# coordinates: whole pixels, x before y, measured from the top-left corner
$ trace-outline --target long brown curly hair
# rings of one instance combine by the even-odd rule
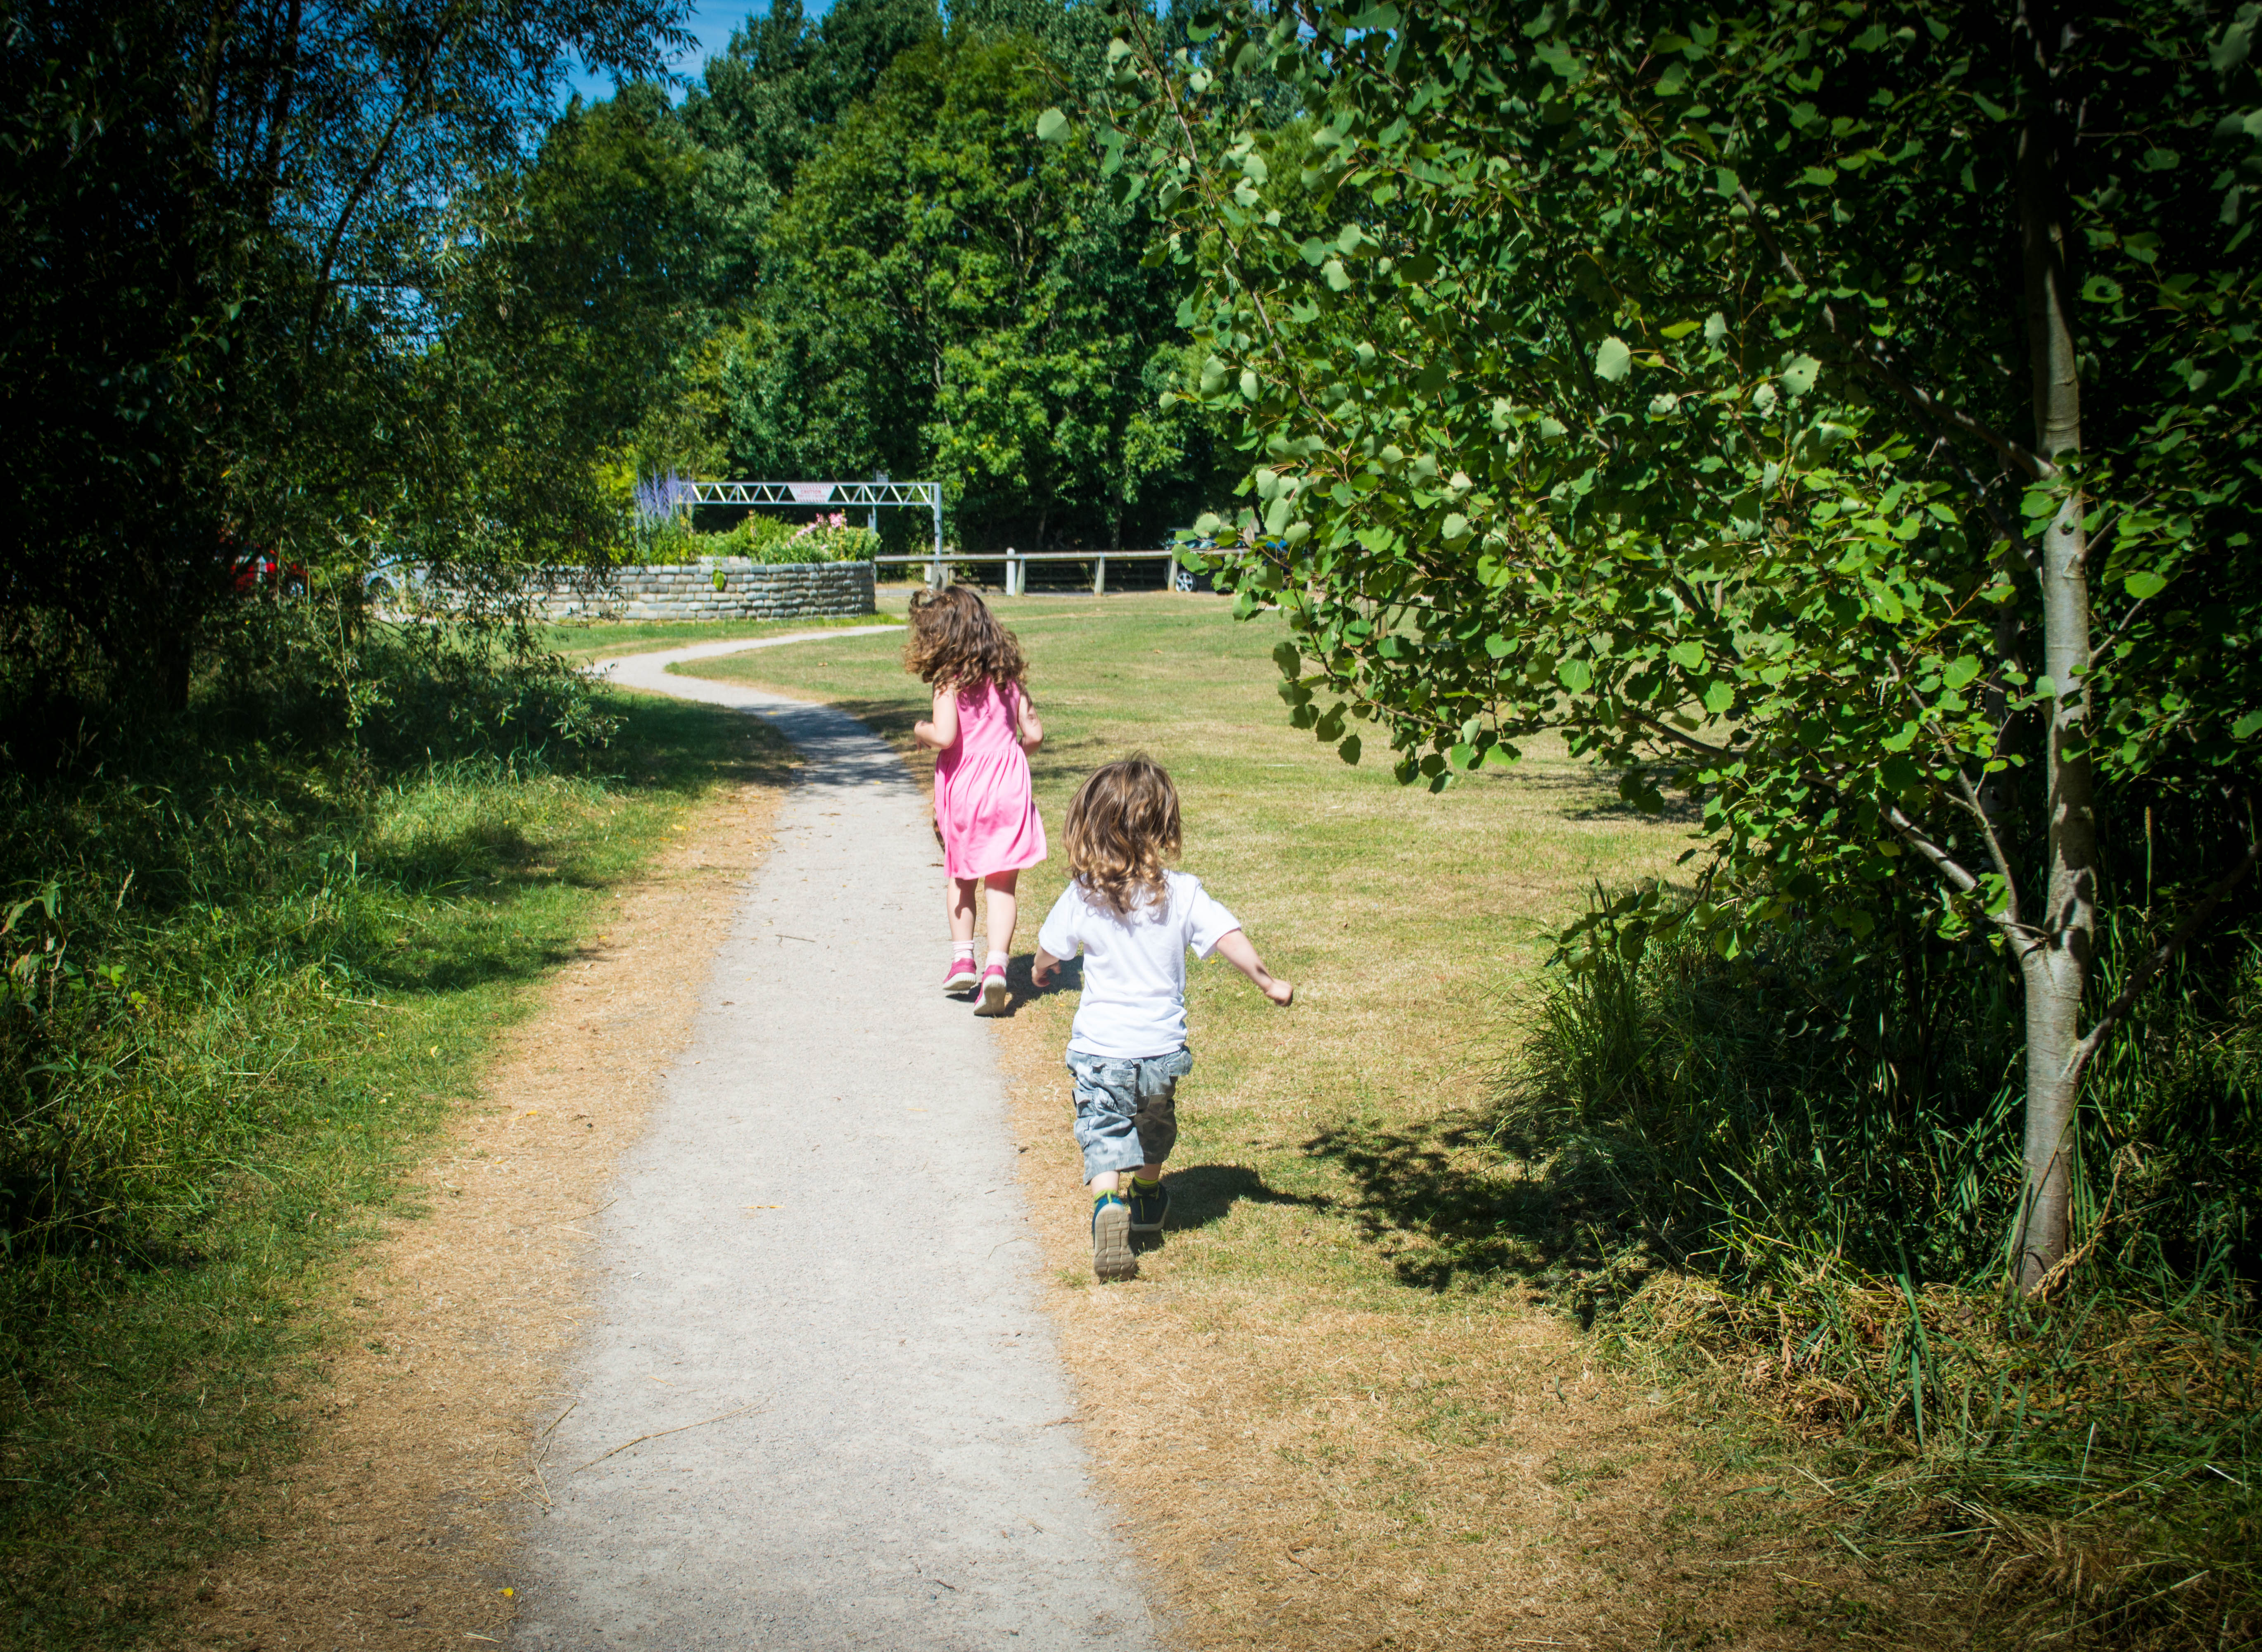
[[[925,682],[941,688],[972,689],[982,685],[1025,687],[1027,662],[1017,639],[994,617],[974,589],[954,584],[941,590],[916,592],[910,603],[911,627],[904,651],[904,668]]]
[[[1077,790],[1066,815],[1066,837],[1071,874],[1090,896],[1127,920],[1149,904],[1161,904],[1167,897],[1163,862],[1181,851],[1179,798],[1165,769],[1142,753],[1094,770]]]

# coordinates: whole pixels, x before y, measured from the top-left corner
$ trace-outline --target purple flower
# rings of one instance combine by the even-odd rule
[[[640,527],[652,528],[674,517],[681,509],[693,502],[693,488],[672,466],[663,476],[656,474],[647,479],[639,479],[633,487],[634,513]]]

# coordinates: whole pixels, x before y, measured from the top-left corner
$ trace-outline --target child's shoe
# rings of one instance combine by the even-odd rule
[[[942,990],[948,995],[966,992],[975,987],[979,980],[973,958],[969,956],[955,958],[946,977]]]
[[[1131,1180],[1128,1198],[1129,1228],[1133,1234],[1158,1232],[1163,1226],[1171,1200],[1169,1188],[1160,1181],[1149,1185],[1135,1177]]]
[[[978,1015],[996,1017],[1006,1014],[1009,993],[1006,973],[1004,966],[992,963],[983,970],[980,978],[979,1001],[974,1012]]]
[[[1119,1194],[1110,1193],[1098,1196],[1094,1206],[1091,1226],[1095,1276],[1103,1282],[1129,1280],[1137,1277],[1138,1265],[1130,1243],[1130,1208]]]

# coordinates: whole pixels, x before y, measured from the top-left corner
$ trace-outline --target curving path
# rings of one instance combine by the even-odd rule
[[[666,674],[669,664],[806,639],[791,637],[689,646],[611,662],[615,681],[765,716],[808,761],[704,987],[690,1046],[671,1069],[643,1140],[624,1159],[600,1224],[602,1282],[544,1461],[554,1506],[534,1526],[514,1644],[546,1652],[711,1648],[1088,1648],[1148,1652],[1156,1639],[1127,1554],[1092,1487],[1034,1279],[1035,1261],[991,1042],[967,1006],[933,990],[942,963],[936,851],[921,793],[891,749],[845,713],[736,686]]]

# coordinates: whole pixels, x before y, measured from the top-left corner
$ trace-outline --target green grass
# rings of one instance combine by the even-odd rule
[[[1099,763],[1142,749],[1169,768],[1183,798],[1185,869],[1196,873],[1236,913],[1272,969],[1299,984],[1299,1006],[1283,1018],[1220,961],[1194,970],[1188,1000],[1199,1066],[1181,1158],[1239,1161],[1207,1173],[1199,1195],[1224,1204],[1356,1198],[1342,1159],[1324,1147],[1366,1119],[1419,1120],[1477,1100],[1511,999],[1546,953],[1551,927],[1578,912],[1586,889],[1668,869],[1680,834],[1622,805],[1610,784],[1543,743],[1509,776],[1482,776],[1439,795],[1400,786],[1377,756],[1355,768],[1287,724],[1269,652],[1284,633],[1277,617],[1236,624],[1219,597],[1145,595],[992,599],[1029,653],[1031,689],[1048,732],[1033,768],[1043,819],[1056,835],[1075,786]],[[838,703],[907,748],[910,725],[927,712],[927,690],[901,670],[899,639],[880,636],[679,667],[695,675],[759,682]],[[1056,840],[1051,858],[1025,876],[1018,954],[1032,948],[1037,923],[1064,885],[1066,860]],[[1207,1266],[1264,1267],[1227,1228]],[[1424,1265],[1380,1264],[1382,1279]]]
[[[781,621],[665,622],[618,621],[555,625],[544,629],[544,644],[575,661],[594,661],[629,653],[717,640],[754,638],[875,624],[897,616],[882,615],[854,617],[812,617]]]
[[[43,1093],[47,1115],[111,1194],[52,1223],[0,1274],[0,1646],[54,1648],[131,1645],[162,1621],[176,1581],[256,1536],[262,1507],[253,1490],[295,1450],[290,1410],[334,1329],[321,1305],[321,1280],[396,1202],[401,1178],[478,1082],[488,1051],[548,973],[577,956],[615,887],[635,876],[682,812],[718,783],[778,770],[778,744],[741,718],[689,704],[614,697],[620,732],[587,773],[562,776],[528,758],[471,758],[381,778],[256,746],[198,756],[195,796],[180,769],[169,781],[177,808],[149,829],[172,862],[164,897],[112,924],[100,962],[116,967],[114,1014],[49,1028],[52,1044],[83,1066]],[[137,791],[128,787],[58,802],[130,837]],[[79,830],[74,876],[92,882],[104,839]]]

